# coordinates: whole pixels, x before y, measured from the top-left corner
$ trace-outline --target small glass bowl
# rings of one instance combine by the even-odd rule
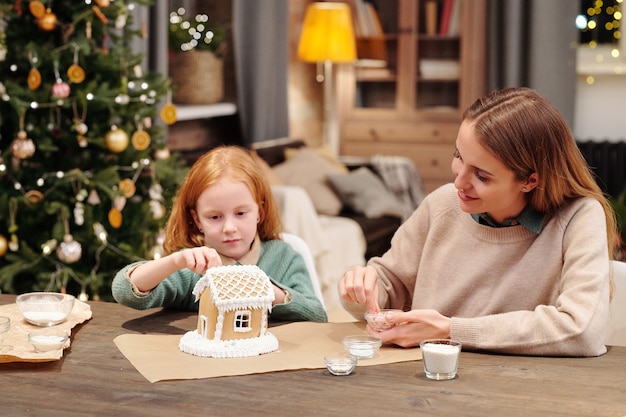
[[[55,350],[63,349],[63,348],[68,340],[69,336],[65,331],[39,331],[29,333],[29,341],[37,352],[47,352]]]
[[[355,368],[357,363],[357,358],[352,355],[344,353],[339,353],[324,357],[324,361],[328,370],[331,374],[340,376],[347,375],[351,374]]]
[[[53,326],[65,321],[74,306],[75,298],[73,295],[50,292],[32,292],[23,294],[17,296],[16,303],[21,313],[26,321],[34,325],[45,327]]]
[[[347,352],[358,359],[367,359],[372,358],[375,356],[382,344],[382,340],[379,338],[367,335],[352,335],[350,336],[346,336],[342,339],[342,343]]]
[[[403,310],[393,309],[384,309],[376,313],[365,312],[364,317],[368,324],[376,331],[383,331],[395,327],[395,323],[391,323],[386,320],[386,313],[399,313]]]

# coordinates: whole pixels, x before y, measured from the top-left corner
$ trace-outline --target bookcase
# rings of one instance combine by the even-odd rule
[[[486,91],[486,0],[346,0],[353,9],[359,59],[355,65],[337,66],[336,85],[340,135],[340,154],[346,156],[367,157],[377,154],[407,156],[413,160],[428,192],[453,178],[450,167],[455,141],[463,110]]]

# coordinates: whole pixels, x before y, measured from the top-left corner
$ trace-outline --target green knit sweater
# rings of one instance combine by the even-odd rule
[[[536,234],[521,226],[495,228],[479,224],[460,208],[456,190],[451,183],[431,193],[393,237],[391,249],[381,257],[368,261],[379,273],[379,304],[381,308],[420,309],[434,309],[451,318],[451,337],[464,343],[464,348],[533,355],[596,356],[607,352],[604,344],[609,304],[610,268],[604,212],[599,202],[590,198],[575,199],[562,207],[545,225],[541,233]]]
[[[302,256],[293,249],[288,243],[277,240],[262,242],[257,266],[264,271],[275,285],[288,291],[292,298],[290,302],[273,306],[270,315],[270,320],[281,321],[314,321],[323,322],[327,321],[327,315],[321,303],[315,294]],[[138,296],[133,291],[128,274],[128,270],[138,263],[133,263],[120,270],[116,275],[112,283],[112,291],[114,299],[119,303],[137,309],[145,309],[157,307],[194,311],[198,311],[198,305],[192,292],[195,285],[202,276],[186,268],[178,271],[169,276],[145,296]]]

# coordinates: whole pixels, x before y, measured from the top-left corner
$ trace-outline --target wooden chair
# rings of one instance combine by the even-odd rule
[[[294,250],[301,254],[303,258],[308,271],[315,294],[320,301],[325,309],[325,305],[320,282],[315,267],[314,259],[308,246],[304,240],[295,234],[287,233],[282,233],[281,236],[283,240],[291,245]]]

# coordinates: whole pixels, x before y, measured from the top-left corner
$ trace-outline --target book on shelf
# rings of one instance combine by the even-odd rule
[[[355,37],[383,37],[384,33],[377,13],[373,5],[369,2],[365,0],[355,0],[355,12],[356,16],[355,29]]]
[[[355,23],[355,33],[357,48],[357,54],[360,59],[378,60],[385,63],[387,60],[387,53],[383,29],[377,12],[372,4],[364,0],[355,0],[355,10],[356,14]]]
[[[438,4],[436,0],[427,0],[425,4],[425,27],[427,35],[437,35],[437,22]]]
[[[460,78],[460,64],[458,60],[450,59],[421,59],[419,63],[419,74],[422,79],[427,80],[456,80]]]
[[[461,0],[453,0],[453,3],[451,13],[449,20],[447,35],[450,36],[458,36],[460,32],[460,18]]]
[[[439,35],[448,35],[449,26],[450,24],[450,20],[453,8],[453,4],[454,0],[443,0],[443,4],[440,18],[439,31]]]

